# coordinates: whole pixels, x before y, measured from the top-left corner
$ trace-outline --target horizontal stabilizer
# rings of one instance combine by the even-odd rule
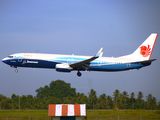
[[[158,59],[152,59],[150,60],[140,61],[140,63],[143,63],[141,64],[146,63],[150,63]]]

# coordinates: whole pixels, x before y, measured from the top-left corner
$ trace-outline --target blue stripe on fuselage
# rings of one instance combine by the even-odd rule
[[[102,65],[104,64],[93,65],[90,67],[88,67],[88,70],[99,71],[120,71],[134,69],[139,69],[146,66],[150,65],[151,63],[142,64],[139,62],[134,62],[132,63],[126,63],[118,64],[114,64]]]
[[[28,67],[43,68],[55,68],[55,65],[61,62],[55,62],[44,60],[29,59],[20,59],[22,60],[17,59],[13,59],[11,60],[7,60],[6,64],[13,66],[22,67]]]

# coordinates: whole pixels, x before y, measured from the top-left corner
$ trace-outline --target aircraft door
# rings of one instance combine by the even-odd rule
[[[101,62],[102,61],[98,60],[98,66],[101,66]]]
[[[19,57],[18,62],[22,62],[22,59],[20,58]]]
[[[127,63],[127,68],[130,68],[130,63]]]
[[[18,59],[18,62],[21,63],[22,63],[22,59],[21,55]]]

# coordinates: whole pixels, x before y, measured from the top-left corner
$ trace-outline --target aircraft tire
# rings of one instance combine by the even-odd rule
[[[77,74],[78,78],[79,77],[82,75],[81,72],[78,71]]]
[[[18,71],[16,68],[15,72],[17,73]]]

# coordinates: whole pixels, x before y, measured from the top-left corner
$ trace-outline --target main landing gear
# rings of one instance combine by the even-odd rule
[[[81,72],[78,71],[77,74],[78,78],[79,77],[82,75]]]

